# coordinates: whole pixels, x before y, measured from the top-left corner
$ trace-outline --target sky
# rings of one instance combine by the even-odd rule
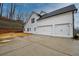
[[[72,4],[73,3],[21,3],[23,4],[19,3],[18,4],[16,8],[16,13],[21,12],[23,12],[27,14],[26,18],[28,18],[32,11],[34,11],[38,13],[40,13],[42,11],[46,12],[46,13],[59,9]],[[79,9],[77,13],[75,13],[75,27],[79,27]],[[4,5],[4,14],[3,15],[5,16],[7,12],[6,13],[7,6],[8,8],[10,4],[6,3]],[[79,8],[79,4],[78,3],[74,3],[74,5],[75,5],[78,10]]]

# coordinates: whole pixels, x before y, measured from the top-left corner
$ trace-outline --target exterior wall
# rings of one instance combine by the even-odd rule
[[[32,25],[31,20],[32,18],[35,18],[36,21],[39,18],[36,14],[33,14],[30,18],[29,22],[25,25],[25,31],[24,31],[25,33],[34,33],[34,34],[51,35],[51,36],[57,36],[58,37],[59,36],[59,37],[73,37],[73,15],[72,12],[67,12],[67,13],[59,14],[59,15],[53,16],[48,18],[42,19],[42,20],[37,21],[34,23]],[[66,25],[69,26],[68,30],[69,30],[69,34],[68,35],[64,35],[61,33],[59,34],[56,33],[57,30],[61,29],[62,26],[63,29],[65,29],[66,27],[64,27]],[[30,32],[27,32],[27,28],[29,27],[29,28],[31,28],[31,31]],[[61,27],[57,27],[57,25],[59,26],[59,25],[62,25]],[[34,31],[34,27],[36,27],[36,31]],[[40,29],[40,27],[42,28]],[[59,30],[58,32],[60,32]],[[57,28],[56,27],[57,27]],[[68,31],[67,31],[68,32]],[[49,32],[49,33],[48,33]]]
[[[25,29],[24,32],[25,33],[35,33],[34,30],[35,27],[37,27],[37,21],[36,21],[39,17],[37,14],[33,13],[30,18],[28,22],[28,23],[25,24],[24,29]],[[35,23],[31,23],[31,19],[34,18],[35,18]],[[27,28],[31,28],[31,31],[28,32],[27,29]]]
[[[49,26],[47,25],[51,26],[51,28],[52,30],[50,34],[46,34],[46,32],[44,35],[59,36],[60,37],[73,37],[73,21],[72,12],[69,12],[61,14],[51,17],[41,20],[39,20],[37,26],[47,26],[45,25]],[[64,35],[66,36],[59,34],[54,33],[56,32],[56,27],[55,29],[56,25],[64,25],[65,24],[70,24],[67,26],[71,27],[69,29],[70,34],[68,35]],[[37,34],[40,34],[41,33],[45,31],[41,31],[41,32],[37,29]],[[63,28],[64,28],[64,27],[63,26]]]

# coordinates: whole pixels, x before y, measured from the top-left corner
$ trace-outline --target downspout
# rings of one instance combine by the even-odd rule
[[[77,10],[76,10],[72,12],[73,22],[73,40],[74,38],[76,34],[75,35],[75,31],[74,27],[75,27],[74,21],[75,17],[74,19],[74,14],[77,13]]]
[[[72,19],[73,23],[72,21],[73,27],[73,38],[72,36],[73,40],[75,35],[74,24],[74,12],[73,10],[72,15],[73,21]]]

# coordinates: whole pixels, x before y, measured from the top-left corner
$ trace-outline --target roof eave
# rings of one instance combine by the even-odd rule
[[[36,21],[39,21],[46,18],[54,16],[61,14],[68,12],[75,11],[77,12],[78,9],[73,9],[75,10],[72,10],[61,13],[53,15],[43,18],[40,18]]]

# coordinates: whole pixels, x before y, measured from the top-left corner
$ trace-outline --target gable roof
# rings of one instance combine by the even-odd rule
[[[43,19],[53,16],[67,12],[72,11],[74,11],[78,9],[74,6],[76,5],[71,5],[66,7],[65,7],[51,12],[43,15],[44,16],[42,16],[36,21]]]
[[[32,15],[35,14],[40,17],[41,17],[41,15],[33,11],[32,12],[28,18],[26,19],[25,24],[28,23],[29,20]]]

